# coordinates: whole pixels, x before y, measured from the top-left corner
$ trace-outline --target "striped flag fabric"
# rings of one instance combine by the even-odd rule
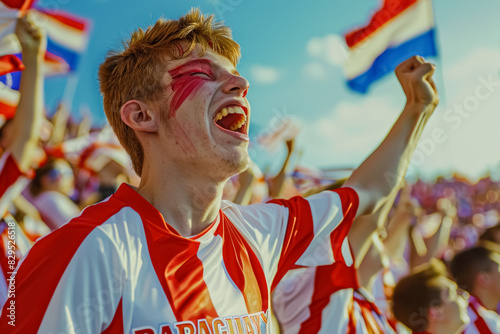
[[[37,0],[1,0],[2,3],[8,7],[11,8],[17,9],[22,11],[31,8],[33,5]]]
[[[88,37],[88,23],[83,19],[61,11],[53,12],[41,8],[37,8],[43,19],[44,25],[42,26],[46,29],[47,37],[47,52],[53,60],[58,58],[63,60],[69,67],[69,71],[75,71],[77,67],[80,56],[86,50]]]
[[[13,118],[17,108],[17,105],[19,101],[20,95],[19,91],[13,89],[2,83],[0,83],[0,127],[9,119]]]
[[[82,19],[60,11],[54,12],[39,8],[29,10],[37,11],[40,16],[39,22],[46,29],[47,37],[47,49],[44,59],[44,75],[49,76],[65,74],[76,70],[81,54],[85,51],[87,44],[87,34],[88,22]],[[35,1],[18,1],[17,7],[7,7],[6,3],[13,6],[15,1],[0,0],[0,34],[1,38],[0,43],[0,124],[13,117],[19,100],[19,85],[22,71],[24,67],[21,61],[21,47],[13,31],[15,27],[15,20],[18,14],[9,18],[13,25],[12,32],[6,35],[2,35],[5,31],[1,20],[4,10],[19,13],[22,8],[29,8]]]
[[[24,10],[28,9],[36,1],[32,0],[0,0],[0,40],[3,40],[5,36],[15,33],[16,20]],[[4,43],[0,43],[0,75],[16,71],[20,71],[24,69],[24,67],[19,57],[11,53],[11,49],[7,47]]]
[[[21,48],[17,39],[14,33],[12,33],[0,39],[0,55],[3,57],[11,58],[11,61],[19,61],[17,68],[7,68],[8,64],[2,63],[0,67],[4,68],[5,70],[0,77],[0,126],[2,126],[6,121],[14,116],[20,96],[18,91],[21,72],[20,72],[24,67],[21,61],[21,57],[20,52]],[[4,4],[1,2],[0,6]]]
[[[345,67],[345,73],[348,85],[352,90],[366,94],[371,84],[394,70],[399,63],[415,55],[419,55],[424,57],[437,55],[435,32],[435,24],[433,16],[432,0],[384,0],[383,7],[373,15],[369,23],[365,26],[347,33],[345,37],[349,52]]]
[[[41,8],[30,9],[36,11],[39,16],[38,23],[42,25],[46,31],[47,35],[47,49],[45,57],[45,75],[65,74],[76,70],[80,56],[85,50],[87,46],[88,34],[88,22],[81,18],[76,17],[70,14],[59,11],[55,12],[46,10]],[[22,64],[19,60],[15,61],[19,56],[21,52],[21,47],[14,33],[16,19],[21,10],[9,8],[2,2],[0,2],[0,56],[4,56],[5,63],[0,63],[0,76],[10,72],[22,70],[22,66],[14,67],[15,64]],[[18,13],[15,15],[9,14],[9,19],[12,29],[8,29],[2,25],[2,15],[13,12]],[[31,4],[35,1],[26,1],[25,5]],[[0,78],[0,82],[6,82],[6,78]],[[11,70],[7,71],[10,65]],[[6,70],[2,72],[4,66]]]
[[[8,73],[16,71],[20,71],[24,69],[24,66],[20,58],[14,55],[3,55],[1,56],[0,57],[0,75],[4,75]]]
[[[16,19],[20,16],[22,12],[30,8],[37,0],[0,0],[0,40],[7,35],[14,33],[16,24]]]

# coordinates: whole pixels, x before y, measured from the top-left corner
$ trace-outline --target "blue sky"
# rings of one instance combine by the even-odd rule
[[[241,44],[242,56],[238,71],[250,81],[251,87],[248,97],[252,106],[252,134],[256,135],[272,127],[274,117],[293,116],[300,120],[302,128],[297,141],[300,163],[319,167],[356,166],[377,146],[404,107],[404,96],[394,76],[388,76],[375,85],[367,95],[359,95],[346,89],[342,68],[342,51],[332,54],[331,50],[341,50],[340,41],[343,33],[367,22],[370,13],[381,4],[375,0],[342,1],[320,0],[303,2],[247,0],[154,1],[106,0],[39,0],[39,6],[67,11],[89,19],[92,23],[88,50],[81,60],[73,104],[73,116],[78,119],[80,110],[90,108],[95,125],[104,125],[105,119],[98,90],[97,70],[108,50],[118,48],[134,29],[152,24],[160,17],[176,18],[195,6],[207,13],[213,13],[233,29],[233,38]],[[500,42],[498,18],[500,2],[496,0],[434,0],[435,16],[438,32],[440,57],[434,60],[438,66],[436,78],[442,101],[429,125],[411,167],[410,175],[434,175],[455,169],[474,177],[495,166],[500,166],[500,112],[500,87],[491,87],[490,95],[469,111],[458,112],[455,106],[461,106],[480,87],[483,92],[484,80],[498,81],[500,65]],[[49,110],[53,109],[65,89],[66,78],[47,79],[46,100]],[[252,156],[264,169],[277,167],[284,152],[272,153],[253,149]],[[436,130],[442,133],[438,142],[432,137]]]

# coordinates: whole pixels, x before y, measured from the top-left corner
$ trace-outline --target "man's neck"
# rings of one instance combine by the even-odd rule
[[[472,294],[479,302],[482,306],[489,310],[495,311],[496,313],[497,306],[500,301],[495,295],[490,292],[492,291],[488,291],[481,289],[474,289],[473,293]]]
[[[182,236],[187,237],[199,234],[205,230],[217,217],[220,207],[225,180],[220,180],[216,181],[207,177],[205,172],[196,174],[190,173],[184,168],[178,168],[174,166],[149,166],[144,170],[141,178],[141,182],[138,188],[138,193],[151,203],[163,216],[166,222],[178,232]]]
[[[429,327],[427,331],[422,333],[429,334],[440,334],[445,333],[454,334],[458,334],[462,333],[464,329],[463,327],[458,329],[454,328],[449,328],[449,326],[442,324],[432,324],[434,325],[429,325]]]

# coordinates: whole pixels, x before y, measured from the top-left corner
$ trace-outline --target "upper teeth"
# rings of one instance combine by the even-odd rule
[[[246,115],[244,111],[241,107],[237,106],[231,106],[233,107],[222,108],[216,115],[215,120],[216,122],[220,120],[229,114],[233,114],[234,113],[243,115],[245,118],[245,122],[246,120]]]

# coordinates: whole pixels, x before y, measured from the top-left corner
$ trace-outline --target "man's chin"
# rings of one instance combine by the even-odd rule
[[[231,175],[232,176],[239,174],[243,172],[250,167],[251,161],[249,155],[245,151],[245,154],[239,159],[235,160],[234,163],[232,170]]]

